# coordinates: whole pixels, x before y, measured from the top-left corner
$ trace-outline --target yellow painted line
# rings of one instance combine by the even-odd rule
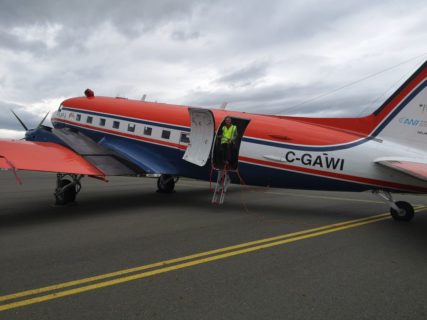
[[[359,219],[321,227],[312,229],[311,234],[308,230],[271,238],[267,238],[272,239],[285,238],[280,240],[266,243],[267,239],[245,243],[240,245],[223,248],[185,257],[184,257],[126,270],[141,270],[150,268],[154,265],[165,264],[165,262],[176,261],[190,257],[201,256],[214,252],[229,251],[199,259],[140,273],[122,277],[89,285],[79,287],[19,301],[6,304],[0,306],[0,311],[3,311],[50,300],[98,289],[140,279],[201,264],[223,259],[242,254],[256,251],[297,241],[312,238],[331,233],[361,226],[385,220],[390,219],[389,213],[385,213],[367,218]],[[89,279],[93,279],[108,276],[102,274],[101,276],[72,281],[77,284]],[[32,291],[32,294],[44,292],[40,289],[45,289],[49,287],[27,291],[25,293]],[[61,285],[51,286],[49,291],[62,288]],[[12,295],[4,296],[1,298],[14,296],[16,298],[23,293],[19,293]],[[238,248],[243,246],[244,248],[230,251],[230,248]],[[426,208],[421,207],[416,209],[418,212]],[[251,243],[258,243],[258,245],[247,246]],[[124,270],[112,274],[119,274],[126,271]],[[11,298],[2,300],[10,300]]]
[[[14,299],[22,297],[46,292],[87,283],[114,277],[149,269],[168,265],[211,255],[242,248],[268,242],[275,241],[296,236],[345,225],[369,220],[390,215],[386,213],[383,214],[377,215],[364,218],[346,221],[323,226],[296,232],[258,240],[208,251],[168,260],[163,261],[132,268],[122,270],[110,273],[100,275],[48,286],[36,289],[29,290],[7,295],[0,296],[0,302]]]

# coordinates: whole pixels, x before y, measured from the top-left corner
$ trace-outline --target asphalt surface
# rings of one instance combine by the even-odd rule
[[[413,221],[409,223],[392,221],[388,215],[370,218],[388,211],[387,206],[369,193],[316,192],[231,186],[224,206],[210,205],[209,183],[180,179],[173,194],[156,194],[156,180],[143,178],[114,178],[108,183],[85,178],[77,204],[60,207],[52,206],[55,175],[35,173],[19,173],[25,185],[17,186],[11,172],[0,172],[0,319],[425,319],[427,315],[427,209],[420,208]],[[397,195],[397,200],[406,200],[417,206],[427,206],[427,198],[423,196]]]

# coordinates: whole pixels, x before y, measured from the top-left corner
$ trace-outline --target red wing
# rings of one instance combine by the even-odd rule
[[[81,156],[69,149],[59,144],[48,142],[36,142],[20,141],[0,140],[0,168],[9,169],[40,171],[64,173],[89,175],[98,176],[104,176],[104,173],[90,163]]]
[[[425,163],[418,162],[412,161],[390,160],[383,160],[379,161],[375,161],[380,164],[396,170],[407,174],[420,179],[423,180],[427,181],[427,164]]]

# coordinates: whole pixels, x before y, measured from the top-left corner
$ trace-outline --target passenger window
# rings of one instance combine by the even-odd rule
[[[119,129],[120,125],[120,122],[118,121],[113,121],[113,128],[115,129]]]
[[[93,117],[89,116],[88,115],[87,120],[86,122],[90,124],[92,123],[93,119]]]
[[[160,136],[164,139],[169,139],[170,137],[170,131],[166,130],[163,130],[162,132],[162,136]]]
[[[185,143],[189,143],[190,141],[189,137],[189,133],[181,133],[180,140],[180,142]]]
[[[150,127],[146,127],[148,126],[144,127],[144,135],[150,136],[152,133],[152,128]]]
[[[76,119],[76,121],[80,121],[81,119],[81,114],[77,114]]]
[[[101,126],[105,126],[106,122],[106,119],[102,118],[100,118],[99,121],[99,125]]]
[[[133,123],[129,123],[131,124],[128,124],[128,131],[130,132],[134,132],[135,130],[135,126],[137,126]]]

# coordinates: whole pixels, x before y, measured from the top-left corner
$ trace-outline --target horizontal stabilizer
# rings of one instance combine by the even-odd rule
[[[0,140],[0,169],[9,169],[39,171],[62,173],[77,174],[96,176],[104,176],[104,173],[98,169],[82,157],[71,150],[59,144],[48,142],[37,142],[6,140]]]
[[[376,163],[404,173],[422,180],[427,181],[427,160],[423,159],[401,158],[391,158],[385,157],[387,158],[380,158],[375,160],[375,164]]]

